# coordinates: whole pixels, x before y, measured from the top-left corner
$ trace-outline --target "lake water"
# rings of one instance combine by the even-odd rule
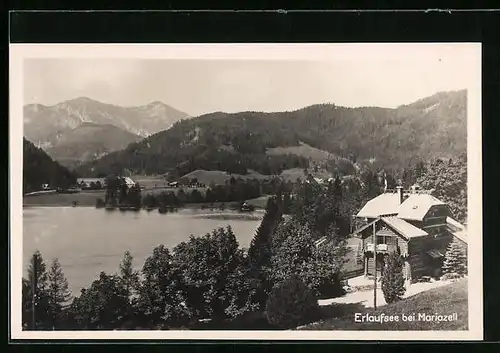
[[[101,271],[108,273],[115,273],[126,250],[130,250],[134,260],[134,267],[140,270],[146,258],[152,254],[154,247],[162,244],[171,249],[181,242],[188,240],[190,235],[201,236],[218,227],[231,225],[241,247],[247,247],[260,223],[263,213],[259,212],[244,214],[228,211],[223,212],[200,210],[181,210],[176,213],[160,214],[156,211],[146,212],[147,211],[133,212],[107,211],[90,207],[24,207],[23,212],[23,263],[26,271],[31,256],[36,250],[40,251],[48,267],[52,258],[58,258],[74,295],[78,295],[81,288],[88,287]]]

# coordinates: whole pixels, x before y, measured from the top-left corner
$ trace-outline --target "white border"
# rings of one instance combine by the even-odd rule
[[[11,222],[10,245],[11,259],[10,277],[15,280],[11,286],[11,339],[115,339],[126,340],[130,339],[233,340],[355,340],[359,341],[386,340],[483,340],[482,228],[482,164],[481,113],[481,43],[385,43],[329,44],[325,43],[311,44],[269,44],[10,44],[10,182],[10,208]],[[463,331],[125,331],[113,331],[29,332],[21,330],[21,314],[22,240],[22,196],[23,60],[27,58],[93,58],[160,59],[289,60],[316,61],[327,60],[334,55],[336,60],[356,60],[365,55],[369,46],[371,56],[384,52],[392,48],[405,46],[412,47],[419,46],[419,51],[433,51],[438,45],[440,50],[451,50],[460,46],[474,54],[469,69],[474,70],[474,80],[467,89],[468,119],[467,145],[468,167],[468,186],[469,292],[469,331]],[[397,50],[391,58],[396,60],[403,51]]]

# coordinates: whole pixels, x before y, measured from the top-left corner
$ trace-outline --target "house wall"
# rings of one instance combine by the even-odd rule
[[[443,254],[445,253],[447,247],[453,239],[453,236],[446,232],[444,232],[437,235],[430,235],[422,237],[412,238],[408,244],[409,248],[408,262],[411,267],[411,274],[414,279],[423,276],[434,276],[440,271],[442,263],[442,259],[436,259],[431,257],[427,252],[434,249],[438,250]]]
[[[418,237],[410,240],[408,244],[408,262],[411,269],[411,277],[414,279],[422,276],[426,274],[426,267],[424,261],[424,257],[423,259],[426,242],[423,238],[425,237]]]
[[[437,206],[432,206],[424,217],[422,227],[424,230],[428,227],[437,226],[437,225],[446,226],[446,217],[451,216],[449,210],[446,206],[442,205],[435,205]]]
[[[429,228],[437,231],[430,235],[421,237],[412,238],[408,241],[401,237],[391,229],[381,224],[376,224],[376,237],[384,236],[384,241],[388,246],[388,252],[377,252],[378,260],[377,268],[380,274],[384,257],[392,251],[399,251],[400,254],[405,257],[405,278],[407,278],[415,280],[422,276],[433,276],[437,274],[441,268],[443,258],[433,258],[427,253],[431,250],[435,249],[444,254],[447,247],[453,239],[453,235],[441,228]],[[374,274],[375,263],[372,252],[367,252],[368,245],[373,244],[373,228],[369,227],[363,231],[362,236],[364,259],[364,273],[370,275]]]
[[[374,271],[375,264],[374,260],[373,253],[370,252],[365,254],[365,275],[373,275]],[[380,277],[383,266],[385,254],[381,253],[377,253],[377,273]]]
[[[408,253],[408,242],[405,240],[401,238],[398,238],[397,242],[397,246],[399,249],[401,255],[406,256]]]
[[[384,257],[393,251],[403,251],[400,249],[407,249],[406,241],[389,228],[376,224],[376,238],[383,237],[384,243],[388,245],[388,252],[377,252],[377,260],[378,258],[377,267],[378,272],[380,275],[384,261]],[[372,252],[366,252],[368,245],[373,244],[373,228],[369,227],[362,233],[363,239],[363,249],[365,257],[365,275],[373,275],[375,266],[374,256]]]

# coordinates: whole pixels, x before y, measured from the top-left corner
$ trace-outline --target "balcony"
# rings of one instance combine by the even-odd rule
[[[378,252],[382,253],[386,253],[390,252],[395,251],[395,247],[393,245],[385,244],[378,244],[376,250]],[[374,247],[373,244],[367,244],[365,250],[365,252],[372,252],[374,251]]]

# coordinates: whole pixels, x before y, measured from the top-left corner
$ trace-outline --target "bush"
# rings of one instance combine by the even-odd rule
[[[272,291],[266,303],[266,316],[269,323],[282,328],[294,328],[301,324],[306,322],[308,318],[315,314],[318,306],[316,298],[314,294],[301,280],[298,276],[293,276],[276,286]]]
[[[448,247],[445,255],[445,259],[443,265],[443,274],[451,278],[464,277],[467,273],[467,257],[464,246],[457,241],[455,239]]]
[[[403,261],[401,257],[398,253],[391,253],[387,258],[386,266],[384,267],[382,279],[382,289],[385,299],[387,303],[391,303],[397,301],[401,299],[405,292],[403,269]]]
[[[455,280],[463,277],[464,276],[457,273],[445,273],[441,278],[441,280]]]

